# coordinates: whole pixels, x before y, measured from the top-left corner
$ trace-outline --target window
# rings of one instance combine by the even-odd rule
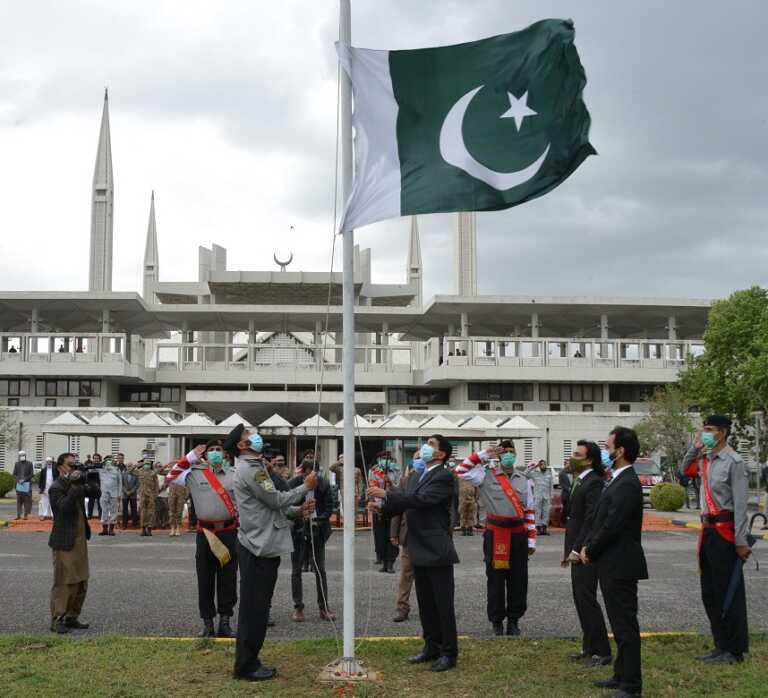
[[[35,439],[35,444],[34,457],[36,461],[42,461],[44,457],[43,448],[44,450],[43,438],[43,434],[38,434]]]
[[[523,449],[524,453],[524,463],[530,463],[533,459],[533,439],[524,439],[524,445]]]
[[[549,407],[549,411],[556,412],[562,411],[561,410],[561,404],[557,403],[550,403]]]
[[[446,405],[450,404],[450,389],[410,388],[398,388],[396,389],[390,389],[388,393],[390,404],[409,405]]]
[[[658,386],[653,384],[611,384],[609,387],[609,402],[641,402],[645,400],[647,396],[651,395]]]
[[[79,398],[78,401],[78,407],[90,407],[91,405],[91,400],[88,398]]]
[[[603,398],[603,388],[601,384],[540,383],[539,386],[539,398],[543,403],[550,400],[564,402],[602,402]]]
[[[481,402],[479,403],[478,404],[478,410],[481,411],[490,411],[490,403],[486,402]]]
[[[533,401],[533,383],[468,383],[468,399],[472,401]]]
[[[571,439],[564,439],[563,442],[563,460],[564,462],[569,459],[572,455],[573,451],[573,443]]]
[[[0,396],[18,397],[20,396],[25,397],[29,396],[29,380],[12,378],[0,380]]]
[[[8,398],[7,403],[9,407],[12,406],[19,406],[19,399],[17,398]]]
[[[101,382],[97,380],[41,380],[37,379],[35,383],[35,395],[39,397],[84,397],[99,396],[101,391]]]
[[[45,407],[56,407],[57,403],[57,402],[55,398],[46,398],[45,401]]]
[[[619,412],[622,413],[629,413],[631,410],[631,406],[628,404],[619,404]]]
[[[523,411],[524,408],[523,403],[513,403],[512,406],[512,411]]]
[[[128,386],[121,386],[119,392],[120,402],[143,403],[151,402],[158,403],[169,403],[180,402],[181,398],[181,390],[179,387],[167,386],[144,386],[140,387]]]
[[[588,404],[583,404],[582,407],[582,411],[585,412],[594,412],[594,405],[590,403]]]

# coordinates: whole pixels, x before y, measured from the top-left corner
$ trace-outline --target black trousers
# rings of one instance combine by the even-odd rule
[[[424,567],[414,566],[414,579],[419,610],[425,644],[424,651],[429,655],[455,658],[458,654],[458,644],[454,602],[454,569],[452,565],[441,567]]]
[[[735,549],[735,545],[725,540],[713,529],[704,529],[699,556],[702,599],[710,624],[715,646],[722,650],[738,656],[748,651],[748,631],[747,612],[744,577],[740,562]],[[738,560],[740,575],[734,598],[723,619],[723,606],[732,574]]]
[[[304,610],[302,575],[303,561],[308,560],[310,569],[315,575],[318,608],[322,611],[329,611],[328,600],[328,588],[325,561],[325,540],[323,534],[314,529],[312,541],[306,536],[303,530],[293,535],[294,550],[291,554],[291,562],[292,566],[291,581],[292,596],[295,610]]]
[[[98,513],[99,520],[102,516],[102,509],[100,501],[100,497],[89,497],[87,505],[87,515],[89,519],[93,517],[94,505],[96,506]]]
[[[483,542],[487,581],[487,615],[491,623],[501,622],[506,619],[516,622],[524,615],[527,609],[528,569],[528,541],[526,532],[511,535],[510,564],[509,569],[493,569],[492,534],[488,529],[484,534]]]
[[[372,523],[374,536],[374,545],[377,558],[385,562],[394,562],[397,558],[400,549],[390,543],[390,530],[391,516],[380,514],[374,514]]]
[[[241,574],[240,581],[240,602],[238,610],[238,622],[235,654],[234,673],[240,675],[255,672],[261,665],[259,655],[265,639],[270,606],[277,579],[280,557],[257,557],[238,542],[238,557]]]
[[[640,693],[642,689],[641,664],[641,642],[638,618],[638,580],[615,579],[606,573],[611,571],[598,570],[600,584],[610,625],[617,645],[617,652],[613,667],[615,680],[619,682],[620,688],[629,693]]]
[[[122,507],[123,529],[127,528],[129,517],[129,507],[130,509],[130,518],[133,525],[137,527],[139,522],[137,502],[137,498],[135,495],[131,497],[122,497]]]
[[[602,610],[597,600],[598,575],[596,565],[571,564],[572,593],[583,636],[582,651],[589,656],[607,657],[612,654]]]
[[[237,531],[226,531],[216,534],[229,551],[231,559],[223,568],[211,551],[203,532],[198,532],[196,539],[196,566],[198,589],[198,601],[200,617],[204,619],[213,619],[217,615],[231,617],[237,600],[237,585],[238,551]]]

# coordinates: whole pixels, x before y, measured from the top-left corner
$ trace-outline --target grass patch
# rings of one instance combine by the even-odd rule
[[[320,669],[337,655],[333,641],[268,642],[262,655],[266,663],[278,666],[279,678],[265,684],[249,684],[231,679],[234,645],[211,642],[117,637],[77,638],[9,635],[0,637],[0,666],[4,667],[0,691],[5,698],[64,696],[127,698],[167,696],[192,696],[196,698],[249,696],[306,697],[352,696],[364,698],[427,696],[446,698],[477,696],[513,698],[517,696],[554,698],[604,695],[590,686],[593,679],[608,677],[610,670],[587,670],[567,661],[567,655],[577,649],[576,642],[561,640],[460,640],[459,669],[436,675],[424,668],[407,665],[405,659],[419,650],[420,643],[415,640],[363,642],[359,654],[371,668],[383,672],[382,684],[332,688],[315,682]],[[768,636],[752,636],[750,657],[740,666],[715,668],[693,662],[691,657],[709,650],[709,639],[702,636],[666,636],[643,639],[644,695],[674,698],[689,696],[765,696],[768,667]]]

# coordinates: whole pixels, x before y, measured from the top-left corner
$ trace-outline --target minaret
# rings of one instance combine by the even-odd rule
[[[476,214],[472,212],[459,212],[457,216],[456,273],[456,293],[460,296],[476,296],[478,292],[477,277],[477,250],[476,227]]]
[[[408,284],[416,289],[416,294],[413,303],[416,307],[421,307],[423,296],[423,286],[422,263],[418,225],[417,217],[412,215],[409,236],[409,248],[407,266],[407,276]]]
[[[89,291],[112,291],[113,202],[114,190],[107,90],[105,88],[103,111],[97,151],[93,182],[90,248]]]
[[[159,259],[156,227],[154,191],[152,191],[148,225],[144,258],[143,277],[143,289],[142,296],[147,303],[153,304],[156,302],[155,293],[156,284],[159,282]]]

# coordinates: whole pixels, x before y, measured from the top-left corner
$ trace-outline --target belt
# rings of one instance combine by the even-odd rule
[[[220,521],[207,521],[198,519],[198,525],[197,530],[199,531],[204,528],[214,532],[219,531],[234,530],[238,525],[238,519],[231,519]]]
[[[524,525],[524,521],[522,519],[514,517],[507,517],[492,515],[486,515],[486,523],[490,525],[502,528],[516,528]]]
[[[730,522],[734,521],[734,515],[732,511],[724,510],[719,513],[715,515],[701,515],[701,522],[706,525],[707,524],[713,524],[726,522]]]

